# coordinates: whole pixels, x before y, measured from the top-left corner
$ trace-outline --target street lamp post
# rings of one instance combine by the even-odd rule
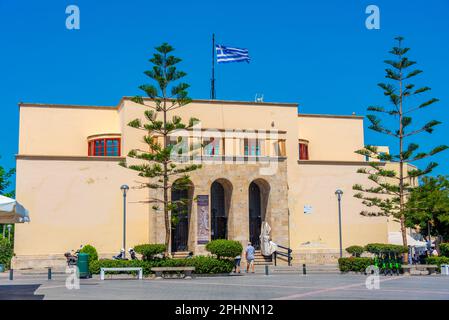
[[[8,240],[9,242],[11,237],[11,233],[12,225],[11,224],[8,224],[7,229],[8,227]]]
[[[337,189],[335,193],[337,195],[338,203],[339,221],[339,237],[340,253],[340,257],[341,259],[343,255],[342,246],[342,237],[341,218],[341,200],[343,193],[343,191],[339,189]]]
[[[123,258],[126,258],[126,198],[129,187],[128,185],[123,185],[119,188],[122,190],[123,196],[123,250],[124,250],[123,254]]]

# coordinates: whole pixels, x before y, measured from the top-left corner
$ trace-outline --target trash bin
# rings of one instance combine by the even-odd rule
[[[4,264],[0,264],[0,273],[5,271],[5,265]]]
[[[444,264],[442,265],[441,266],[441,274],[444,275],[449,276],[449,265],[445,264]]]
[[[89,278],[90,275],[89,270],[89,262],[88,264],[89,258],[89,254],[85,253],[79,253],[78,256],[77,265],[79,272],[79,277],[82,278]]]

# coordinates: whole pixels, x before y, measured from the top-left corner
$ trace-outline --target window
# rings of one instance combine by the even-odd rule
[[[256,139],[249,139],[245,138],[244,141],[244,155],[247,156],[260,156],[260,141]]]
[[[279,140],[275,142],[275,155],[279,157],[285,157],[286,155],[285,140]]]
[[[221,154],[220,153],[220,139],[218,138],[207,138],[205,139],[204,140],[204,154],[208,156],[217,155]]]
[[[304,143],[299,143],[299,160],[309,160],[308,148],[308,144]]]
[[[178,143],[178,138],[175,136],[168,136],[167,139],[167,147],[174,146],[176,146]]]
[[[88,156],[120,156],[120,138],[102,138],[100,139],[95,139],[88,142]]]

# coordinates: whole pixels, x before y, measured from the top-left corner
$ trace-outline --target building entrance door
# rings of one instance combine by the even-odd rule
[[[225,192],[224,188],[221,183],[215,181],[211,187],[211,240],[220,239],[227,239],[227,219],[225,203]]]
[[[188,249],[189,220],[188,213],[188,206],[186,205],[181,208],[177,210],[173,210],[172,215],[176,216],[177,223],[175,224],[172,223],[171,242],[171,252],[187,251]],[[188,199],[188,189],[178,190],[174,187],[172,190],[172,201],[184,199]]]
[[[259,186],[256,183],[252,182],[249,187],[249,238],[251,242],[255,249],[260,249],[260,235],[262,222],[261,209],[261,195]]]

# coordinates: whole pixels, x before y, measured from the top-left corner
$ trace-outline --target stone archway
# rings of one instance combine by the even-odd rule
[[[171,238],[171,252],[177,252],[188,251],[189,235],[189,227],[191,215],[192,203],[193,195],[194,191],[194,187],[192,183],[186,188],[176,188],[176,181],[175,181],[172,188],[171,193],[171,201],[184,201],[185,204],[180,205],[178,209],[172,210],[171,215],[172,219]]]
[[[221,178],[216,180],[211,184],[210,193],[210,197],[211,201],[210,206],[211,228],[211,240],[220,239],[227,239],[229,230],[229,218],[230,206],[232,194],[232,185],[230,181],[226,179]]]
[[[256,249],[260,249],[260,237],[262,222],[267,220],[267,214],[268,202],[270,190],[270,186],[266,180],[260,179],[256,179],[250,183],[248,193],[248,205],[249,227],[249,240]]]

